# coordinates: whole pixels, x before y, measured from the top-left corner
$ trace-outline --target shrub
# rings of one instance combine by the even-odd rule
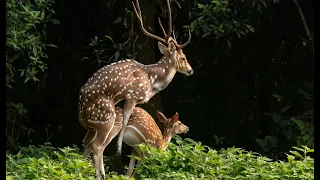
[[[187,138],[183,140],[179,136],[175,136],[176,145],[170,142],[167,150],[165,151],[154,149],[148,146],[141,145],[142,152],[149,154],[137,168],[137,172],[134,178],[141,179],[214,179],[261,179],[259,180],[268,179],[314,179],[314,159],[311,158],[306,154],[314,150],[304,146],[301,148],[294,147],[297,151],[290,151],[290,154],[287,154],[287,161],[274,161],[257,153],[245,151],[244,149],[232,147],[233,148],[222,149],[218,151]]]
[[[301,148],[294,147],[295,151],[290,151],[286,161],[275,161],[262,156],[257,153],[245,151],[244,149],[232,147],[233,148],[222,149],[218,151],[187,138],[183,140],[178,136],[174,136],[173,143],[169,143],[168,149],[164,151],[144,145],[140,145],[142,152],[149,155],[142,159],[135,157],[137,159],[141,160],[141,164],[136,167],[136,173],[134,178],[128,178],[123,175],[119,175],[115,172],[108,172],[108,167],[106,167],[107,179],[116,179],[120,180],[125,179],[153,179],[157,180],[170,179],[242,179],[250,180],[279,179],[314,179],[314,159],[306,155],[314,150],[304,146]],[[38,147],[32,146],[22,148],[17,155],[6,154],[6,173],[7,179],[85,179],[95,179],[95,171],[91,161],[82,159],[81,153],[76,146],[61,148],[52,147],[50,143]],[[108,157],[103,159],[108,161]],[[104,164],[111,164],[107,162]]]
[[[52,147],[50,143],[46,144],[38,147],[32,146],[22,148],[17,155],[12,155],[6,152],[6,174],[7,180],[11,179],[15,180],[22,179],[48,179],[53,180],[70,179],[95,180],[95,171],[93,166],[91,162],[82,158],[82,154],[76,146],[72,148],[68,147],[62,148],[58,148]],[[129,179],[122,175],[118,177],[115,172],[110,172],[107,179]],[[106,167],[106,172],[108,169]]]
[[[28,106],[25,101],[31,94],[27,93],[29,88],[33,88],[36,84],[32,82],[38,82],[47,68],[46,61],[47,57],[46,50],[46,46],[56,46],[46,44],[46,27],[48,22],[55,24],[59,23],[59,21],[50,17],[54,14],[52,7],[54,0],[36,0],[32,1],[20,0],[6,0],[6,125],[6,144],[10,150],[17,150],[19,146],[18,138],[25,136],[28,136],[32,129],[27,128],[27,110]],[[22,82],[26,83],[31,82],[29,86],[23,84]]]

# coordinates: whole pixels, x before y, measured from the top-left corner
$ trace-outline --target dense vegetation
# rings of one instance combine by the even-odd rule
[[[144,153],[151,154],[143,159],[141,164],[137,166],[137,171],[132,179],[171,179],[175,180],[186,179],[244,179],[248,180],[259,179],[263,180],[276,179],[305,179],[307,180],[314,179],[314,159],[307,155],[314,150],[306,147],[300,148],[295,147],[290,153],[286,154],[288,160],[284,161],[276,161],[260,155],[256,153],[233,147],[224,149],[218,151],[189,139],[182,140],[179,136],[175,137],[176,144],[170,143],[167,151],[158,150],[144,145],[140,147]],[[22,148],[17,155],[13,155],[7,154],[7,179],[39,179],[43,178],[48,179],[94,179],[94,168],[90,162],[81,158],[81,153],[77,147],[55,148],[48,144],[44,145],[46,146]],[[115,172],[109,171],[106,179],[129,179],[122,175],[119,175]],[[110,160],[106,160],[106,165],[110,167]]]
[[[314,41],[314,1],[282,0],[248,0],[244,1],[222,0],[173,0],[171,4],[173,15],[174,30],[179,40],[186,41],[187,29],[192,31],[192,42],[183,50],[195,72],[193,76],[188,77],[178,74],[167,88],[143,106],[153,117],[157,109],[161,110],[167,115],[179,112],[181,120],[191,128],[187,135],[189,141],[179,141],[174,145],[170,145],[167,153],[145,148],[153,154],[144,160],[135,178],[145,177],[154,179],[190,177],[201,178],[209,174],[213,177],[236,178],[279,178],[312,178],[313,168],[313,160],[302,153],[302,158],[294,151],[294,156],[284,154],[296,146],[310,152],[306,147],[314,149]],[[132,10],[131,0],[120,1],[114,0],[97,1],[75,0],[64,1],[44,0],[6,0],[6,124],[7,176],[23,179],[39,176],[49,171],[53,179],[63,174],[67,177],[91,177],[93,170],[91,164],[81,159],[79,148],[86,131],[77,120],[77,101],[79,90],[88,78],[100,67],[123,58],[133,58],[142,63],[148,64],[156,62],[161,56],[154,40],[147,39],[138,26]],[[166,28],[167,13],[166,4],[163,0],[148,1],[140,0],[140,6],[149,30],[161,36],[161,31],[157,19],[158,15]],[[114,143],[105,151],[108,156],[114,153]],[[41,145],[48,141],[53,144],[37,148],[29,144]],[[75,150],[64,148],[60,150],[56,148],[69,146],[76,143]],[[208,145],[211,149],[189,140],[194,139]],[[262,156],[239,149],[240,147],[250,151],[259,152]],[[269,162],[265,156],[275,160]],[[167,167],[163,164],[175,164]],[[203,167],[205,161],[209,166]],[[259,167],[259,171],[252,170]],[[218,151],[212,149],[225,149]]]

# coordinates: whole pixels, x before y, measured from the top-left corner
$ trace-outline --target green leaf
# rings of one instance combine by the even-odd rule
[[[307,152],[309,153],[310,152],[314,153],[314,149],[308,149]]]
[[[118,17],[113,23],[114,24],[116,24],[122,21],[123,18],[122,17]]]
[[[50,19],[49,22],[53,24],[60,24],[62,23],[58,20],[56,19]]]
[[[61,154],[56,151],[54,151],[54,153],[59,159],[63,159],[64,158]]]
[[[27,77],[24,82],[25,83],[26,83],[32,78],[28,77]]]
[[[17,159],[19,159],[23,157],[23,154],[21,154],[21,150],[20,150],[17,155]]]
[[[254,32],[254,28],[250,25],[246,25],[247,28],[252,32]]]
[[[74,177],[69,174],[64,174],[63,176],[62,174],[62,179],[76,179]]]
[[[21,70],[21,72],[20,76],[22,77],[24,75],[25,71],[23,70]]]
[[[128,26],[126,18],[124,20],[124,25],[126,29]]]
[[[240,40],[241,38],[241,34],[238,32],[236,32],[237,35]]]
[[[297,151],[291,151],[289,152],[301,158],[302,160],[303,158],[303,156]]]
[[[197,3],[199,9],[203,9],[204,7],[204,5]]]
[[[105,35],[105,37],[111,40],[114,45],[114,42],[112,38],[108,35]]]
[[[133,11],[131,11],[125,7],[126,14],[127,13],[131,13]]]
[[[46,46],[51,47],[57,48],[59,47],[53,44],[46,44]]]
[[[120,55],[120,51],[118,50],[115,54],[114,62],[115,61],[117,61],[119,59]]]
[[[201,37],[202,38],[206,37],[212,34],[210,33],[212,32],[208,32],[204,33]]]
[[[231,46],[232,46],[230,41],[228,39],[227,41],[228,47],[231,48]]]
[[[276,94],[272,94],[272,96],[276,97],[278,101],[278,103],[281,99],[280,95]]]
[[[289,109],[290,109],[291,106],[285,106],[287,107],[283,107],[281,110],[281,112],[285,112]]]

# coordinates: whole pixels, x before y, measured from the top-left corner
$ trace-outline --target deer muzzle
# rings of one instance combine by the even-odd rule
[[[190,76],[194,73],[193,69],[191,69],[187,71],[188,75]]]

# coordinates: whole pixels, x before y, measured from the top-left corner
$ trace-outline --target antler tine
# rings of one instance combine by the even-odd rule
[[[167,41],[166,40],[155,35],[150,33],[146,30],[145,29],[143,26],[143,22],[141,12],[139,5],[139,4],[138,0],[136,0],[136,6],[135,4],[132,0],[132,2],[135,13],[137,17],[140,22],[140,27],[143,33],[148,36],[157,40],[166,44],[167,44]],[[137,5],[137,9],[136,7]]]
[[[179,48],[184,48],[185,47],[190,43],[191,39],[191,33],[189,29],[188,34],[189,38],[188,38],[187,42],[183,43],[185,44],[179,45]]]
[[[163,33],[166,39],[166,33],[163,27],[159,16],[158,19],[160,27],[161,28]]]
[[[177,47],[180,49],[184,48],[185,47],[190,43],[191,39],[191,33],[189,29],[188,33],[189,31],[189,37],[187,41],[188,42],[183,43],[185,44],[179,45],[177,42],[173,41],[172,41],[175,45]]]
[[[171,38],[172,30],[172,20],[171,13],[170,0],[167,0],[168,10],[168,30],[169,28],[168,33],[166,36],[166,40],[167,42],[170,36]]]
[[[176,40],[176,38],[174,30],[173,29],[173,34],[172,32],[174,40]]]

